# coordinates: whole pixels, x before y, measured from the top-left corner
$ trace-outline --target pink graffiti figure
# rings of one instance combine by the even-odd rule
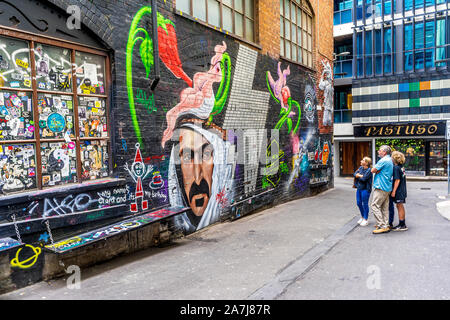
[[[162,143],[163,148],[165,144],[172,137],[178,116],[188,112],[198,116],[199,118],[204,119],[208,118],[214,106],[215,98],[213,90],[213,84],[222,81],[222,69],[220,63],[227,48],[226,43],[222,41],[222,45],[217,45],[214,50],[216,54],[211,58],[211,68],[206,72],[200,72],[195,74],[193,80],[193,88],[186,88],[181,92],[180,103],[167,112],[166,118],[167,122],[167,127],[163,134]]]
[[[142,184],[142,180],[149,176],[153,170],[153,166],[151,165],[146,166],[143,161],[141,155],[139,142],[136,145],[136,153],[135,158],[130,170],[127,163],[125,164],[125,168],[129,173],[133,179],[136,183],[135,198],[135,202],[130,204],[130,211],[134,213],[134,212],[138,212],[138,198],[142,198],[142,210],[148,209],[148,200],[144,200],[144,194]]]
[[[286,112],[288,109],[288,100],[291,96],[290,89],[286,86],[287,80],[287,76],[290,75],[290,67],[288,66],[286,70],[281,71],[281,61],[278,64],[278,80],[275,82],[269,70],[267,73],[269,84],[276,99],[280,101],[282,107]],[[292,117],[296,113],[292,112],[287,117]]]

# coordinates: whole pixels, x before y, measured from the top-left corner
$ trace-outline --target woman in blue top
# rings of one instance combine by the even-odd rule
[[[370,157],[365,157],[360,161],[361,167],[354,173],[355,181],[355,185],[357,189],[356,196],[357,201],[357,205],[359,209],[361,214],[361,219],[357,222],[362,226],[368,226],[369,205],[369,201],[370,195],[372,189],[372,185],[373,175],[370,168],[372,161]]]

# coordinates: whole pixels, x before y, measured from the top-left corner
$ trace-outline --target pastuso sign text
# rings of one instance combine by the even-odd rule
[[[441,136],[445,135],[445,123],[407,123],[403,124],[395,124],[397,125],[389,124],[384,125],[362,126],[354,127],[354,137],[389,137],[396,136],[394,137],[407,136]]]

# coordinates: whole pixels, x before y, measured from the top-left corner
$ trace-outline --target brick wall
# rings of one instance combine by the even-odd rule
[[[256,0],[258,46],[252,46],[176,12],[172,1],[158,1],[159,23],[158,35],[160,59],[147,59],[150,47],[142,44],[154,39],[149,1],[128,0],[124,1],[50,0],[64,12],[69,4],[78,4],[81,9],[84,30],[93,34],[110,51],[112,86],[110,90],[110,129],[113,165],[113,177],[124,182],[119,186],[126,189],[127,202],[119,214],[129,216],[135,207],[141,212],[171,205],[189,206],[193,212],[179,216],[171,222],[171,230],[177,229],[189,233],[225,219],[234,219],[264,207],[315,194],[333,186],[332,162],[332,126],[322,127],[322,112],[316,108],[324,103],[323,91],[318,88],[322,71],[322,60],[332,62],[332,0],[313,1],[315,40],[315,70],[279,59],[279,1],[267,0]],[[45,227],[38,219],[45,219],[43,215],[34,217],[38,222],[28,229],[29,241],[37,241]],[[78,220],[72,218],[70,225],[62,215],[51,221],[62,221],[60,225],[73,234]],[[155,77],[156,63],[160,65],[160,82],[153,92],[150,87]],[[147,175],[141,175],[142,196],[138,192],[138,166],[145,168]],[[27,217],[23,216],[21,230],[27,234]],[[150,106],[135,98],[144,95],[149,99]],[[8,236],[14,236],[14,228],[4,229],[0,228]],[[29,202],[17,206],[17,211],[26,211]],[[76,218],[85,216],[84,212],[77,212]],[[109,213],[105,213],[101,219],[110,218]],[[61,231],[58,235],[62,239],[66,231]],[[202,159],[197,164],[193,159]]]

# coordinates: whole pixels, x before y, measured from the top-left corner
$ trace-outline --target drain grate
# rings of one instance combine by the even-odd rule
[[[431,190],[431,188],[430,188],[422,187],[424,188],[420,188],[420,190]]]

